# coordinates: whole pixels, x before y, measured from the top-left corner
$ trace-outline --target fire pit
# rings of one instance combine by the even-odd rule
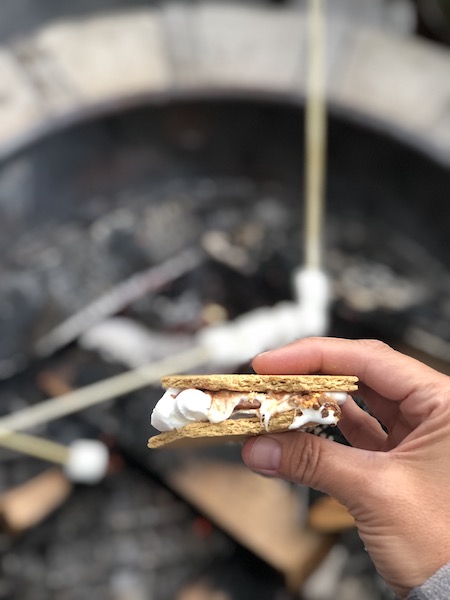
[[[0,304],[1,335],[0,352],[2,410],[6,413],[53,393],[52,380],[74,388],[123,370],[123,364],[77,346],[62,344],[54,356],[44,356],[40,343],[60,323],[136,273],[184,257],[188,251],[199,252],[197,260],[181,267],[181,275],[153,282],[151,291],[124,302],[120,315],[151,330],[148,359],[173,352],[173,339],[182,344],[218,312],[231,319],[254,308],[291,298],[290,274],[302,261],[302,108],[298,102],[262,97],[189,96],[162,102],[151,98],[144,105],[108,112],[97,118],[80,118],[70,125],[50,132],[5,160],[0,167],[0,230],[2,245]],[[436,354],[450,343],[448,291],[446,206],[449,174],[446,168],[414,149],[365,124],[336,113],[331,118],[326,260],[335,293],[330,335],[374,336]],[[35,597],[35,584],[42,586],[42,597],[82,598],[94,593],[99,597],[145,597],[151,587],[158,599],[174,594],[180,583],[211,561],[227,561],[237,545],[219,531],[198,522],[196,515],[154,479],[150,485],[143,472],[156,476],[179,459],[155,459],[145,448],[150,429],[148,416],[159,390],[145,390],[111,404],[42,427],[38,432],[66,444],[76,437],[103,437],[120,459],[114,476],[98,488],[77,490],[70,502],[48,522],[11,547],[1,571],[6,595],[12,587],[24,598]],[[22,482],[44,469],[39,462],[6,456],[1,470],[5,488]],[[155,549],[153,536],[176,541],[177,549]],[[267,590],[283,588],[275,573]],[[170,568],[170,586],[161,576]]]
[[[253,1],[246,3],[126,3],[126,10],[98,10],[80,19],[47,23],[16,38],[7,27],[8,43],[0,46],[0,240],[0,396],[3,414],[119,373],[125,368],[173,354],[190,343],[193,335],[208,323],[291,298],[290,274],[302,261],[304,37],[305,19],[299,3],[283,3],[283,9]],[[377,10],[382,31],[356,29],[334,12],[330,35],[329,93],[332,106],[325,262],[334,288],[330,335],[378,336],[431,359],[449,357],[446,197],[449,181],[447,94],[448,57],[440,49],[388,33],[396,30],[380,1]],[[190,485],[190,499],[179,483],[192,475],[183,469],[179,479],[170,476],[191,457],[147,451],[146,441],[151,432],[148,416],[160,390],[148,388],[34,429],[33,433],[67,444],[80,437],[100,438],[111,450],[108,478],[94,488],[73,487],[41,462],[1,451],[0,597],[77,599],[210,598],[216,593],[238,600],[250,598],[288,598],[285,571],[221,526],[221,521],[193,500],[197,490]],[[359,582],[358,600],[391,599],[352,530],[343,541],[349,555],[344,572]],[[28,529],[5,510],[13,494],[34,509],[44,505],[37,483],[43,477],[58,509],[42,523]],[[225,462],[230,469],[239,466],[239,449],[220,449],[195,455]],[[348,589],[337,581],[331,597],[349,600]],[[296,572],[291,591],[307,576]],[[91,327],[107,317],[105,329]],[[30,526],[34,511],[25,511]]]
[[[197,247],[205,256],[154,298],[142,298],[126,310],[153,329],[193,332],[201,325],[201,312],[207,304],[223,305],[230,319],[257,306],[290,298],[290,273],[301,263],[302,211],[302,113],[295,104],[231,99],[193,99],[137,108],[82,122],[49,135],[3,163],[0,173],[0,191],[9,201],[2,204],[1,232],[3,243],[0,365],[6,376],[35,355],[40,341],[53,327],[135,273]],[[326,263],[335,287],[335,326],[359,327],[358,335],[370,334],[420,344],[420,330],[443,342],[449,342],[447,289],[445,205],[449,171],[412,149],[362,125],[336,117],[331,120]]]

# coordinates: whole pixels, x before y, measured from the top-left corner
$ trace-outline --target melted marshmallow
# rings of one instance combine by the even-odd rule
[[[169,388],[155,406],[151,416],[151,425],[161,432],[181,428],[190,422],[199,421],[208,421],[208,412],[212,401],[211,396],[199,390],[189,389],[180,391],[174,388]]]
[[[224,405],[212,406],[212,398],[209,394],[197,389],[187,389],[181,390],[170,387],[156,405],[151,416],[151,425],[160,431],[167,431],[181,428],[191,422],[207,422],[218,423],[226,420],[231,417],[234,410],[241,400],[245,398],[245,394],[237,392],[233,398],[229,397]],[[280,400],[268,397],[264,393],[256,394],[255,399],[259,400],[261,405],[259,409],[245,411],[246,416],[259,415],[267,431],[271,419],[274,415],[294,410],[287,395],[285,400]],[[326,405],[321,405],[318,409],[304,408],[299,415],[295,416],[289,429],[298,429],[309,423],[320,425],[336,425],[338,420],[333,410],[327,407],[328,413],[326,417],[321,415]],[[323,394],[333,400],[338,404],[343,404],[347,398],[347,392],[327,392]]]
[[[289,412],[293,410],[292,406],[288,400],[281,402],[277,400],[268,398],[263,398],[261,402],[261,406],[259,412],[261,419],[264,423],[265,429],[268,430],[270,420],[274,415],[279,414],[285,412]]]
[[[241,400],[245,399],[245,394],[237,392],[228,398],[222,403],[216,401],[211,407],[208,413],[208,420],[212,423],[219,423],[231,417],[234,410]]]
[[[325,408],[322,406],[318,409],[306,408],[302,409],[302,414],[295,417],[292,423],[289,427],[290,430],[294,430],[303,427],[308,423],[312,423],[316,425],[337,425],[337,419],[335,415],[333,410],[327,409],[329,414],[325,417],[322,416],[321,411]]]
[[[328,396],[333,400],[339,405],[343,404],[346,400],[348,395],[344,390],[344,392],[340,391],[341,392],[326,392],[324,393]]]

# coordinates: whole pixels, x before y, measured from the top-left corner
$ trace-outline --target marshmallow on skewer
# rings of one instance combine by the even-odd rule
[[[107,472],[109,461],[109,453],[107,447],[101,442],[97,440],[79,439],[71,443],[68,448],[69,451],[67,461],[64,467],[64,471],[69,479],[75,483],[92,484],[98,483],[103,479]]]
[[[109,462],[109,453],[107,447],[101,442],[97,440],[81,439],[75,440],[68,446],[43,438],[19,432],[0,430],[0,446],[52,463],[60,465],[68,479],[75,483],[96,484],[106,475]]]

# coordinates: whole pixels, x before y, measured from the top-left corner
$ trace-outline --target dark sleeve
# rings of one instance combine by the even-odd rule
[[[421,586],[412,590],[406,600],[450,600],[450,563],[449,563],[440,569]]]

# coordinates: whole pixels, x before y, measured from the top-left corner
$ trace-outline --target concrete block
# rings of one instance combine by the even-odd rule
[[[289,9],[285,10],[204,2],[198,6],[195,23],[197,44],[195,59],[198,63],[204,82],[214,86],[244,90],[264,90],[287,93],[304,88],[305,64],[305,19],[303,11]]]
[[[38,52],[45,57],[53,73],[57,73],[66,87],[71,89],[81,102],[109,100],[122,96],[130,96],[147,92],[164,90],[171,84],[171,78],[160,19],[156,11],[148,10],[135,10],[118,14],[112,13],[80,21],[63,22],[49,27],[37,34],[33,41]]]
[[[0,53],[0,145],[7,139],[24,134],[31,127],[35,126],[39,120],[43,111],[38,97],[30,81],[13,54],[4,48]]]
[[[417,40],[394,37],[376,31],[362,30],[353,30],[349,35],[348,49],[335,71],[336,83],[332,91],[333,99],[350,109],[373,116],[406,130],[415,135],[427,135],[433,125],[450,109],[450,55],[448,51]]]

